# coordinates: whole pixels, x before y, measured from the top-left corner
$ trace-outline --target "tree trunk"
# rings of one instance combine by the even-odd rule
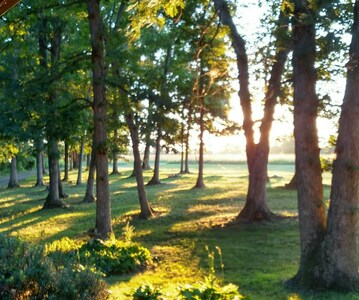
[[[59,197],[63,199],[63,198],[67,198],[69,196],[64,192],[63,185],[61,179],[61,172],[59,164],[59,160],[57,163],[58,169],[58,176],[59,184],[58,182],[59,192]]]
[[[79,164],[77,180],[76,185],[81,185],[82,183],[82,167],[83,163],[84,145],[85,137],[83,136],[82,135],[81,142],[79,157]]]
[[[90,166],[91,155],[92,154],[88,153],[86,155],[86,171],[88,171]]]
[[[198,175],[196,183],[194,187],[195,188],[204,188],[205,186],[203,178],[204,160],[204,142],[203,138],[204,132],[204,117],[205,107],[203,91],[203,84],[201,84],[203,76],[204,75],[202,70],[201,69],[200,81],[200,85],[199,89],[200,95],[200,121],[199,119],[200,127],[200,133],[199,137],[200,143],[199,152],[198,171]]]
[[[8,188],[12,188],[19,187],[19,185],[17,175],[17,163],[16,156],[15,156],[11,158],[10,167],[10,176],[8,186]]]
[[[156,185],[161,184],[160,180],[159,179],[159,170],[160,158],[161,144],[160,145],[162,134],[162,130],[159,126],[156,141],[155,158],[154,171],[153,176],[149,182],[148,181],[147,185]]]
[[[277,49],[265,98],[264,116],[261,123],[260,132],[260,141],[256,145],[254,141],[254,131],[253,126],[251,102],[249,90],[248,58],[246,53],[245,42],[238,32],[231,16],[227,5],[224,0],[214,0],[215,6],[219,12],[222,23],[229,27],[232,44],[237,57],[238,76],[240,87],[239,96],[244,119],[243,126],[246,139],[246,150],[249,179],[246,201],[245,205],[237,217],[237,220],[246,222],[259,221],[265,219],[270,219],[273,215],[268,206],[266,195],[266,184],[268,179],[267,170],[268,160],[270,145],[270,135],[273,119],[274,111],[280,91],[281,78],[289,51],[287,43],[283,38],[287,33],[289,20],[282,11],[279,17],[276,35],[277,43]]]
[[[186,134],[185,141],[185,153],[184,170],[183,174],[188,174],[190,173],[189,166],[189,151],[190,153],[189,143],[190,133],[192,122],[193,105],[191,101],[189,104],[188,113],[188,118]]]
[[[65,147],[64,164],[64,178],[61,180],[67,182],[69,179],[69,146],[67,141],[65,139]]]
[[[37,180],[35,186],[43,186],[45,185],[44,182],[43,166],[43,155],[41,150],[37,150],[36,159],[36,164],[37,176]]]
[[[96,168],[94,151],[92,146],[90,163],[88,173],[88,177],[87,181],[86,192],[83,200],[81,201],[84,203],[92,203],[96,201],[96,199],[94,193],[94,177]]]
[[[134,122],[132,113],[128,113],[125,117],[126,118],[126,122],[129,128],[130,133],[132,142],[133,153],[134,159],[134,170],[136,178],[138,195],[140,204],[140,218],[147,219],[153,216],[153,211],[150,206],[148,202],[144,182],[141,163],[141,158],[139,148],[139,144],[138,131],[136,126]]]
[[[72,169],[78,169],[79,167],[79,155],[75,150],[73,151],[72,152]]]
[[[313,256],[308,258],[308,250],[301,248],[301,263],[298,273],[291,282],[302,288],[327,289],[332,289],[344,291],[358,291],[359,287],[358,264],[358,247],[357,243],[359,192],[359,175],[358,171],[359,159],[359,121],[358,117],[359,109],[359,87],[358,83],[359,77],[359,68],[358,64],[359,54],[359,1],[357,0],[354,6],[354,23],[352,29],[352,39],[349,54],[346,88],[339,123],[339,130],[336,148],[336,158],[333,164],[333,174],[327,225],[324,240],[318,248],[316,240],[312,240],[309,249],[313,249]],[[301,230],[307,236],[310,229],[301,224]],[[298,191],[301,187],[300,182],[301,178],[298,174]],[[306,218],[301,218],[299,222],[305,222]],[[321,232],[319,229],[317,234],[319,237]]]
[[[285,184],[284,188],[287,189],[297,189],[297,180],[296,171],[292,178],[288,184]]]
[[[346,88],[339,123],[339,129],[336,147],[336,158],[333,164],[333,172],[330,208],[328,214],[327,235],[326,233],[323,255],[325,259],[323,266],[324,266],[323,277],[326,281],[326,286],[332,288],[357,291],[359,287],[358,264],[358,247],[357,243],[358,223],[359,189],[359,174],[358,170],[359,162],[359,87],[358,83],[359,77],[359,1],[357,0],[354,6],[354,23],[352,29],[352,39],[350,48]]]
[[[105,89],[104,50],[104,40],[101,15],[100,14],[100,0],[87,0],[87,6],[89,23],[91,36],[92,54],[93,84],[93,88],[94,98],[93,102],[94,116],[94,145],[96,168],[97,172],[96,181],[96,195],[97,199],[96,206],[96,219],[95,234],[102,239],[108,239],[112,233],[111,216],[111,210],[108,173],[108,151],[106,125],[106,104]]]
[[[115,150],[112,156],[113,160],[113,169],[111,175],[117,175],[119,174],[118,167],[118,154]],[[118,131],[116,128],[114,131],[114,140],[117,144],[118,138]],[[118,118],[116,114],[115,115],[114,117]]]
[[[323,199],[322,173],[320,161],[320,150],[318,144],[318,140],[316,124],[317,113],[319,101],[316,94],[315,85],[316,81],[315,60],[315,28],[314,19],[315,12],[308,10],[308,1],[303,1],[297,0],[295,3],[295,13],[292,19],[294,48],[293,55],[294,103],[294,128],[296,163],[296,180],[298,188],[298,207],[300,234],[300,241],[301,255],[300,266],[297,275],[289,282],[301,287],[315,287],[320,284],[317,280],[318,276],[318,271],[315,267],[318,262],[318,256],[320,247],[323,240],[326,224],[326,212]]]
[[[44,209],[51,208],[61,208],[66,206],[64,202],[60,200],[59,189],[59,184],[61,181],[59,175],[59,167],[58,162],[59,152],[57,142],[53,139],[49,137],[48,144],[48,149],[49,171],[50,182],[49,184],[48,195],[45,202],[43,207]]]
[[[145,170],[149,170],[151,169],[150,162],[150,152],[151,142],[149,136],[148,139],[146,137],[146,144],[144,152],[143,160],[142,165],[142,169]]]

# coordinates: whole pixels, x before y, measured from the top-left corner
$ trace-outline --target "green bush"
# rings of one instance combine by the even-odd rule
[[[133,300],[158,300],[163,299],[162,294],[159,290],[151,285],[146,285],[141,285],[133,294]]]
[[[123,242],[112,238],[105,242],[97,239],[93,239],[86,243],[79,244],[67,238],[65,238],[46,246],[46,250],[53,259],[60,264],[64,264],[68,261],[76,261],[81,264],[95,269],[107,275],[118,274],[124,274],[134,272],[145,268],[151,261],[150,253],[148,249],[143,247],[136,243],[132,242]]]
[[[7,299],[77,299],[108,299],[109,295],[106,284],[100,277],[100,275],[87,268],[74,264],[57,266],[50,258],[45,255],[45,251],[40,247],[31,247],[14,238],[0,235],[0,243],[2,246],[0,250],[0,299]]]

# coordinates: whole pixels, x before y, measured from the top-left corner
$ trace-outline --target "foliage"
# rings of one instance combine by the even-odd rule
[[[156,288],[149,284],[143,284],[145,285],[141,285],[133,294],[133,300],[156,300],[163,299],[162,297],[162,293],[160,292],[158,288]]]
[[[215,255],[214,251],[209,251],[209,249],[206,245],[209,271],[204,280],[193,285],[177,286],[178,294],[176,299],[187,300],[237,300],[245,298],[238,291],[238,287],[233,284],[229,284],[222,286],[215,273]],[[149,284],[145,284],[140,286],[133,294],[133,300],[156,300],[163,299],[163,293],[158,289]],[[223,273],[223,265],[221,249],[216,246],[220,261],[220,266]]]
[[[45,255],[44,250],[40,247],[31,247],[15,238],[0,235],[0,242],[2,246],[0,252],[0,295],[2,299],[104,299],[108,299],[109,293],[105,283],[98,274],[85,267],[78,268],[60,267]]]
[[[117,240],[114,238],[104,241],[97,239],[93,239],[86,243],[78,243],[66,237],[58,241],[56,241],[46,246],[47,253],[56,261],[60,264],[66,264],[67,261],[77,261],[81,264],[94,269],[107,275],[114,274],[125,274],[134,272],[145,268],[151,261],[149,250],[130,240],[130,234],[125,235],[126,242]],[[133,231],[129,225],[127,232]]]
[[[203,282],[200,282],[194,285],[188,285],[180,288],[179,294],[181,299],[186,300],[220,300],[245,299],[238,291],[238,287],[234,284],[230,284],[222,286],[216,276],[215,271],[215,251],[209,251],[208,245],[206,246],[208,262],[209,271]],[[220,262],[220,266],[223,273],[223,266],[221,249],[218,247],[216,247],[219,256]]]

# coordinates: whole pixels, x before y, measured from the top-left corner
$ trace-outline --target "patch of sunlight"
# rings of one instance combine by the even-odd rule
[[[302,298],[297,294],[290,294],[287,299],[290,300],[301,300]]]
[[[49,224],[48,220],[43,222],[40,222],[31,226],[28,226],[24,228],[22,228],[12,234],[20,237],[28,241],[34,242],[38,240],[46,240],[60,232],[67,230],[70,226],[72,224],[65,223],[61,224],[59,223],[53,224]]]
[[[5,232],[11,229],[11,231],[15,231],[10,234],[12,235],[17,235],[16,231],[21,228],[28,228],[26,227],[31,226],[31,224],[36,222],[39,218],[40,217],[35,217],[30,219],[22,221],[23,222],[18,222],[13,226],[9,226],[4,228],[0,228],[0,232]]]
[[[210,204],[206,205],[206,204],[195,205],[191,207],[186,211],[189,213],[197,213],[204,214],[202,213],[209,214],[215,214],[228,213],[239,210],[238,209],[238,205],[234,205],[236,204],[234,202],[233,205],[228,205],[228,201],[225,206],[220,204],[216,204],[212,205]]]
[[[190,247],[170,246],[155,246],[150,250],[154,257],[156,257],[159,262],[154,267],[136,275],[127,277],[123,276],[109,284],[114,299],[133,299],[131,295],[137,288],[144,284],[150,284],[161,289],[161,291],[167,299],[175,299],[178,294],[177,286],[179,285],[192,284],[204,276],[199,266],[199,258],[194,258],[192,254],[194,243],[188,246]]]
[[[279,214],[280,216],[288,218],[294,218],[298,217],[298,213],[296,212],[285,211],[281,211]]]
[[[15,220],[20,217],[26,215],[33,213],[41,209],[42,206],[40,205],[38,206],[29,208],[29,209],[23,211],[15,212],[15,213],[8,216],[2,216],[0,219],[0,224],[3,224],[10,221]]]
[[[195,230],[202,230],[211,228],[216,227],[222,227],[233,220],[238,213],[235,210],[234,214],[232,209],[229,213],[219,213],[218,215],[199,218],[190,221],[175,223],[168,231],[169,233],[192,232]]]

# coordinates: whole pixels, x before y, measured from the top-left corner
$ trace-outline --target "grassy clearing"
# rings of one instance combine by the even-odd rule
[[[290,164],[271,164],[268,169],[271,181],[268,185],[268,198],[271,209],[277,213],[289,217],[277,222],[235,226],[225,226],[228,220],[237,215],[244,203],[247,184],[247,172],[245,164],[212,163],[205,166],[205,181],[207,188],[200,190],[192,190],[197,175],[191,174],[179,177],[170,177],[178,171],[178,165],[171,163],[162,166],[161,179],[163,183],[159,186],[153,186],[146,188],[151,205],[161,214],[148,221],[142,221],[135,218],[138,208],[137,192],[134,178],[127,178],[131,172],[128,167],[122,175],[110,176],[111,185],[113,225],[116,236],[120,237],[123,229],[128,221],[135,229],[134,239],[150,249],[155,259],[155,266],[145,272],[133,275],[107,277],[115,299],[129,299],[128,294],[142,284],[147,283],[162,287],[165,292],[173,295],[177,284],[190,284],[203,279],[208,269],[206,245],[212,250],[217,246],[221,248],[224,267],[223,275],[220,269],[218,255],[216,261],[218,274],[227,283],[231,282],[239,286],[241,293],[255,299],[359,299],[359,295],[330,293],[316,294],[300,294],[283,288],[283,282],[295,274],[299,259],[299,243],[296,201],[296,193],[280,188],[293,177],[294,167]],[[67,236],[75,239],[88,240],[87,231],[94,226],[95,204],[78,204],[82,199],[86,185],[76,187],[71,184],[65,184],[65,190],[70,196],[66,201],[71,207],[67,209],[41,210],[46,194],[45,188],[33,188],[34,178],[21,182],[22,188],[12,190],[0,189],[0,232],[19,237],[31,243],[47,243]],[[74,183],[76,174],[72,172],[70,180]],[[330,177],[325,175],[325,184],[329,183]],[[145,177],[149,179],[152,172],[146,172]],[[191,170],[196,171],[193,165]]]

